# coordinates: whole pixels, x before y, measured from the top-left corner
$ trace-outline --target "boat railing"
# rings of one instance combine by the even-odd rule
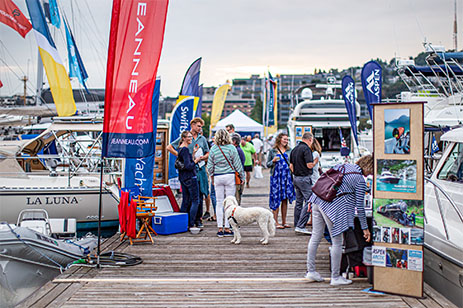
[[[447,241],[449,238],[448,229],[444,214],[442,205],[440,199],[437,195],[436,190],[437,189],[442,193],[451,205],[457,214],[459,218],[461,223],[463,223],[463,214],[453,200],[448,194],[440,185],[430,178],[426,177],[425,176],[425,180],[433,185],[435,190],[436,198],[441,218],[441,220],[443,224],[446,237]],[[425,214],[425,218],[426,220],[426,216]]]
[[[15,162],[18,168],[8,168],[0,171],[0,176],[13,177],[26,177],[32,175],[67,176],[69,180],[76,176],[89,175],[99,175],[101,166],[101,155],[97,156],[74,156],[54,154],[40,154],[35,156],[5,157],[1,160],[10,160]],[[122,168],[123,164],[121,158],[105,158],[106,162],[104,165],[104,174],[114,177],[121,177],[123,174]]]

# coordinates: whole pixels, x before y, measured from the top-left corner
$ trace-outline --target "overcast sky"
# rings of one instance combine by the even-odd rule
[[[252,74],[264,74],[269,69],[272,75],[313,73],[314,69],[346,68],[352,66],[361,66],[370,59],[379,58],[389,61],[396,55],[403,57],[414,56],[423,50],[423,40],[444,46],[448,49],[453,48],[452,32],[453,28],[454,0],[326,0],[320,1],[310,0],[170,0],[164,42],[158,73],[161,77],[161,93],[165,96],[177,96],[185,73],[190,64],[199,57],[203,57],[200,82],[207,86],[216,86],[234,78],[248,77]],[[57,0],[73,27],[75,37],[89,75],[88,87],[104,87],[108,40],[112,1],[104,0]],[[4,85],[0,90],[0,95],[9,95],[23,92],[19,76],[29,75],[28,95],[36,88],[37,47],[32,33],[28,34],[25,40],[5,24],[0,24],[0,58],[7,63],[8,67],[0,60],[0,79]],[[459,50],[463,45],[463,0],[457,0],[458,12]],[[61,57],[67,64],[67,52],[64,43],[64,33],[53,30]],[[28,13],[23,0],[14,0],[27,17]]]

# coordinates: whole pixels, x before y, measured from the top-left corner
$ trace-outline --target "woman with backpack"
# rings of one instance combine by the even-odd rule
[[[193,154],[190,154],[188,147],[192,142],[192,135],[190,131],[182,131],[178,154],[178,160],[183,164],[183,168],[178,169],[179,179],[182,190],[182,202],[180,211],[184,213],[188,213],[189,221],[189,228],[193,227],[197,213],[199,204],[199,190],[195,165],[200,158],[196,158],[196,162],[193,158],[199,148],[198,144],[194,147]]]
[[[288,203],[292,203],[295,199],[295,192],[289,165],[289,160],[291,149],[288,144],[290,139],[286,133],[280,133],[276,138],[275,144],[269,152],[266,165],[270,170],[270,187],[269,206],[273,213],[277,229],[281,229],[290,228],[290,225],[286,222]],[[281,224],[278,223],[278,214],[281,206]]]
[[[313,193],[309,200],[312,208],[312,236],[308,244],[307,263],[307,271],[305,278],[311,281],[316,281],[320,282],[324,280],[315,268],[315,259],[318,247],[323,236],[325,226],[327,226],[332,240],[332,245],[330,254],[331,258],[331,285],[334,286],[350,284],[352,281],[342,277],[340,271],[342,252],[343,236],[343,232],[354,227],[355,208],[356,208],[360,222],[366,241],[370,241],[371,237],[367,224],[364,206],[366,186],[365,177],[369,175],[373,174],[373,159],[372,154],[361,158],[354,164],[346,164],[338,165],[332,168],[343,173],[342,181],[335,198],[331,201],[327,201],[319,197],[313,188]]]

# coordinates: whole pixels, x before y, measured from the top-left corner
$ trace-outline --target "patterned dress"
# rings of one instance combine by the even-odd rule
[[[284,153],[286,160],[279,154],[276,155],[281,159],[275,163],[275,167],[273,175],[270,178],[270,192],[269,205],[270,209],[275,210],[279,208],[282,200],[288,199],[288,202],[291,203],[295,200],[295,192],[293,184],[289,167],[286,161],[290,162],[287,153]]]

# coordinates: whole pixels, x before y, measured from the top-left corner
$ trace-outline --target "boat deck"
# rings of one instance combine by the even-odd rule
[[[220,238],[216,237],[217,228],[214,222],[206,222],[204,230],[198,236],[187,233],[165,236],[157,236],[154,244],[137,244],[130,246],[127,241],[120,243],[117,235],[105,241],[103,247],[105,251],[112,250],[136,255],[142,257],[144,261],[141,265],[121,268],[117,267],[97,269],[88,267],[73,267],[44,286],[22,303],[21,307],[201,307],[277,307],[281,306],[306,307],[422,307],[456,307],[425,283],[425,294],[423,299],[392,295],[374,295],[361,291],[372,286],[363,278],[355,279],[352,285],[340,287],[331,287],[327,281],[320,283],[309,283],[302,278],[306,268],[306,255],[309,236],[295,235],[293,228],[276,231],[276,236],[270,239],[269,245],[259,245],[260,231],[256,225],[241,227],[243,237],[241,245],[232,245],[229,237]],[[251,179],[251,188],[244,190],[243,205],[268,207],[269,178],[268,171],[264,171],[264,179]],[[329,277],[329,269],[328,242],[322,241],[317,258],[317,268],[323,277]],[[293,206],[289,207],[288,220],[292,225],[293,213]]]

